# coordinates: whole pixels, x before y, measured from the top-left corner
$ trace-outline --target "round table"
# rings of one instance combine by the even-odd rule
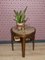
[[[14,50],[13,44],[14,42],[14,36],[16,36],[20,38],[22,47],[22,57],[25,57],[25,44],[26,38],[30,38],[30,39],[33,43],[33,51],[34,49],[34,45],[35,35],[36,29],[34,27],[26,26],[25,29],[19,30],[15,27],[12,27],[11,30],[11,38],[12,50]]]

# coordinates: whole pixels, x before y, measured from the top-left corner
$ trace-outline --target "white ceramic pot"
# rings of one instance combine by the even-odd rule
[[[17,27],[20,31],[21,30],[24,28],[24,23],[17,23]]]

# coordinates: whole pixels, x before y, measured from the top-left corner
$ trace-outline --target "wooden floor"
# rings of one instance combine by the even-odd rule
[[[14,46],[14,51],[12,51],[11,46],[11,44],[0,44],[0,60],[45,60],[45,43],[35,43],[35,50],[33,52],[32,47],[32,43],[26,43],[26,46],[25,51],[26,49],[25,54],[25,58],[22,57],[21,44],[19,43],[15,43]]]

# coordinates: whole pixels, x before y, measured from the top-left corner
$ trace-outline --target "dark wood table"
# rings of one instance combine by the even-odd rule
[[[22,47],[22,57],[25,57],[25,44],[26,38],[30,38],[30,39],[33,43],[33,51],[34,49],[34,42],[36,29],[34,27],[26,26],[25,29],[19,30],[15,27],[12,27],[11,30],[11,40],[12,50],[14,50],[14,45],[13,47],[14,40],[14,36],[16,36],[20,38]]]

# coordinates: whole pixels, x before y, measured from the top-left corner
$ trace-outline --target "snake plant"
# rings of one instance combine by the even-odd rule
[[[17,23],[22,23],[26,21],[25,19],[26,15],[25,14],[27,9],[27,5],[26,8],[22,11],[21,9],[19,12],[15,10],[14,9],[15,17],[17,19],[15,19]]]

